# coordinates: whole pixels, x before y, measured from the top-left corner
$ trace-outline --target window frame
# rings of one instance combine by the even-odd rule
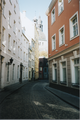
[[[11,50],[11,36],[12,35],[8,34],[8,50],[12,51]]]
[[[69,20],[69,27],[70,33],[69,31],[70,35],[70,41],[74,39],[79,36],[79,27],[78,14],[78,10]],[[71,34],[73,34],[72,21],[72,19],[76,16],[77,16],[77,20],[78,30],[78,35],[77,35],[73,37],[73,35]]]
[[[59,0],[58,1],[58,17],[64,10],[64,0],[63,1],[63,9],[60,13],[59,10]]]
[[[80,62],[80,57],[77,53],[77,51],[73,51],[73,55],[74,54],[71,58],[70,56],[70,62],[71,74],[71,82],[72,86],[79,86],[77,85],[76,84],[75,76],[74,65],[74,60],[78,58],[79,58],[79,64]],[[80,75],[79,76],[80,78]]]
[[[52,81],[58,83],[58,69],[57,64],[58,66],[57,61],[53,60],[52,65]],[[54,71],[55,67],[53,66],[56,64],[57,76],[57,80],[54,80]]]
[[[53,24],[56,20],[56,16],[55,12],[54,11],[54,15],[55,18],[53,22],[53,12],[54,10],[55,11],[55,7],[54,7],[51,12],[51,25],[53,25]]]
[[[66,59],[62,58],[61,59],[59,62],[60,70],[60,83],[68,86],[68,75],[67,72],[68,74],[67,69],[67,57]],[[66,81],[63,80],[63,68],[62,63],[65,62],[66,62],[66,67],[65,65],[66,69]],[[61,57],[62,57],[62,56],[61,55]]]
[[[52,37],[52,51],[56,50],[56,35],[55,33]],[[53,37],[55,37],[55,48],[53,48]]]
[[[65,25],[64,25],[59,29],[59,47],[63,46],[65,44]],[[63,39],[63,43],[61,43],[61,31],[63,29],[64,30],[64,36],[63,37],[64,37]],[[60,44],[61,43],[61,44]]]

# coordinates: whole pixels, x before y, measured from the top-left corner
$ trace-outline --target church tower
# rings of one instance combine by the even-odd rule
[[[38,22],[38,29],[42,31],[43,33],[43,27],[41,17],[39,15]]]

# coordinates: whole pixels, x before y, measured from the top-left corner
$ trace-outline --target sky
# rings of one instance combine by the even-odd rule
[[[51,0],[18,0],[20,9],[20,12],[26,11],[26,17],[27,17],[31,20],[33,20],[36,15],[36,17],[38,20],[39,16],[41,16],[41,20],[43,21],[43,31],[46,37],[47,40],[48,38],[48,20],[46,19],[48,19],[45,13],[46,13],[47,10],[50,4]]]

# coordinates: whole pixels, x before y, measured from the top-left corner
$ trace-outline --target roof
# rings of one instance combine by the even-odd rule
[[[46,12],[47,17],[49,13],[53,7],[57,0],[52,0]]]

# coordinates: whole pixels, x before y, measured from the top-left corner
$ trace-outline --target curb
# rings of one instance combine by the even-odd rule
[[[74,107],[78,109],[79,110],[80,109],[79,106],[77,106],[71,103],[66,100],[65,100],[61,97],[57,95],[57,94],[50,90],[45,86],[46,91],[47,90],[56,96],[60,99]]]

